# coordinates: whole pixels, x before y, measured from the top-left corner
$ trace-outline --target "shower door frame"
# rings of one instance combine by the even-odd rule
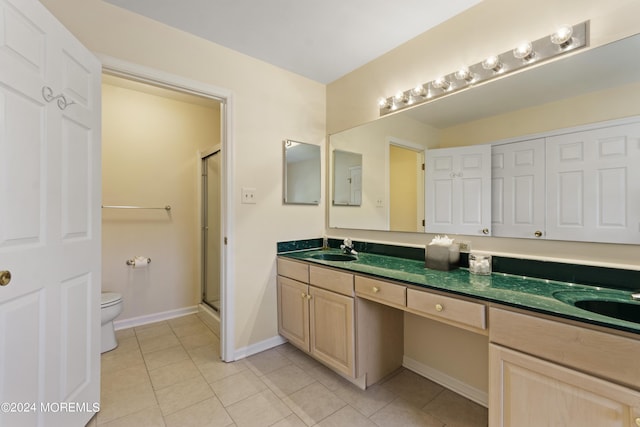
[[[221,162],[220,185],[221,195],[221,221],[223,245],[221,255],[221,275],[220,298],[221,304],[220,317],[221,325],[220,332],[221,360],[230,362],[236,359],[235,351],[234,292],[235,277],[233,267],[234,263],[232,242],[234,241],[233,180],[233,141],[234,137],[232,124],[234,98],[231,90],[192,80],[162,71],[101,54],[96,54],[103,64],[103,72],[136,81],[142,82],[180,92],[214,99],[220,101],[221,115],[221,131],[220,140]]]
[[[204,151],[200,153],[200,169],[202,180],[202,186],[200,191],[201,215],[201,288],[202,302],[209,306],[221,316],[222,308],[221,302],[222,274],[218,276],[219,307],[215,307],[206,300],[206,291],[208,284],[208,262],[209,236],[208,231],[210,227],[209,194],[209,173],[208,169],[205,165],[207,160],[217,155],[222,159],[222,153],[221,144],[217,144],[212,148]],[[219,244],[219,255],[223,254],[223,243],[224,237],[221,221],[214,225],[219,226],[219,232],[220,239],[217,243]],[[219,171],[218,182],[219,204],[221,205],[222,201],[221,192],[221,170]],[[222,257],[220,256],[219,263],[221,268],[222,261]],[[222,213],[220,208],[219,214]]]

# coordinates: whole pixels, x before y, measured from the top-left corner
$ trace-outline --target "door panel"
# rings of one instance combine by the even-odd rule
[[[0,128],[0,222],[0,270],[10,270],[12,278],[8,285],[0,287],[0,346],[3,352],[0,358],[0,402],[18,402],[36,405],[38,411],[18,414],[0,413],[0,426],[67,425],[84,425],[99,407],[100,355],[100,210],[101,200],[100,118],[101,64],[36,0],[0,0]],[[63,403],[77,404],[78,411],[45,411],[40,405]]]

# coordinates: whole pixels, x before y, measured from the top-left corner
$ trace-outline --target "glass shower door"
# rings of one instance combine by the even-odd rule
[[[203,302],[216,311],[220,312],[220,288],[221,280],[220,273],[221,251],[221,224],[220,220],[221,204],[220,178],[221,174],[220,163],[220,150],[202,159],[203,183],[203,222],[202,226],[203,268],[202,274],[203,280]]]

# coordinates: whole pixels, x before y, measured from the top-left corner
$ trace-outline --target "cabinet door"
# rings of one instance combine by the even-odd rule
[[[291,344],[307,352],[310,350],[309,322],[309,302],[308,285],[282,276],[278,276],[278,332],[284,337],[288,339]]]
[[[531,140],[492,146],[492,205],[491,209],[492,221],[492,235],[503,237],[530,238],[540,238],[544,236],[545,220],[545,142],[543,138]]]
[[[580,427],[587,426],[610,427],[630,427],[640,425],[640,393],[561,366],[492,344],[490,344],[490,354],[489,425],[498,427],[534,427],[547,426]]]
[[[640,243],[640,153],[640,122],[579,132],[570,133],[547,138],[547,238],[565,240],[609,242],[622,243]]]
[[[491,235],[491,147],[487,145],[465,147],[427,150],[426,157],[426,231],[432,233],[452,233],[474,235]]]
[[[310,306],[311,352],[315,357],[336,370],[352,377],[355,377],[354,350],[354,300],[355,299],[311,286],[309,288],[311,297]]]

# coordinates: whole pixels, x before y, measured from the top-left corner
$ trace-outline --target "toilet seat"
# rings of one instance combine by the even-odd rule
[[[105,292],[101,294],[101,308],[104,308],[112,306],[117,304],[121,302],[122,298],[122,295],[118,293],[112,292]]]

